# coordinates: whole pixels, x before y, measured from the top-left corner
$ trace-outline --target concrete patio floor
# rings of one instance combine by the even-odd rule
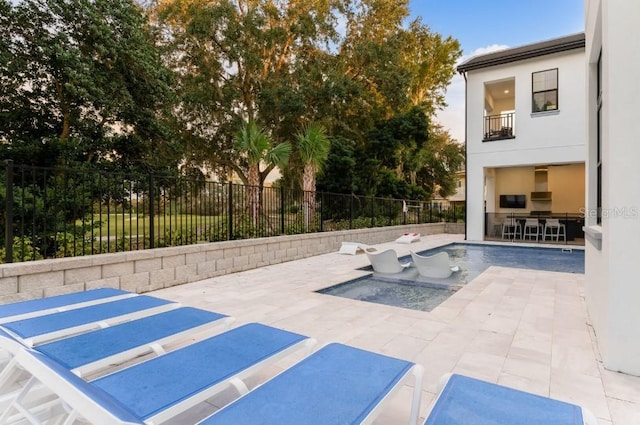
[[[443,374],[450,372],[460,373],[585,406],[593,412],[601,425],[624,425],[640,423],[640,378],[604,370],[599,358],[594,334],[586,313],[583,291],[584,275],[495,267],[491,267],[431,312],[422,312],[319,294],[314,291],[367,274],[357,268],[370,264],[364,254],[352,256],[331,253],[323,255],[214,278],[156,291],[151,294],[193,306],[235,316],[237,323],[260,322],[313,337],[321,344],[335,341],[421,363],[425,369],[422,394],[421,417],[425,416],[436,391],[438,381]],[[406,386],[377,420],[375,424],[398,424],[407,422],[412,388]],[[394,248],[400,256],[408,254],[410,249],[418,251],[463,239],[458,235],[433,235],[411,245],[391,243],[377,245],[377,249]],[[186,413],[194,418],[207,413],[205,407]],[[175,423],[185,423],[190,420],[182,416]],[[212,404],[221,404],[226,400],[212,400]],[[269,373],[257,378],[266,379]]]

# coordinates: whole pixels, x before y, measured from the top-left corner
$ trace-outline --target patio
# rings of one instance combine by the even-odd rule
[[[314,337],[322,344],[336,341],[421,363],[425,368],[421,413],[423,418],[435,393],[439,377],[448,372],[461,373],[527,391],[583,405],[593,412],[601,425],[640,423],[640,378],[604,370],[599,360],[594,332],[587,319],[583,293],[584,275],[492,267],[431,312],[416,311],[319,294],[313,291],[369,273],[355,269],[369,264],[365,255],[348,256],[332,253],[227,275],[156,291],[150,294],[197,307],[232,315],[241,323],[257,321]],[[460,235],[441,234],[427,237],[411,245],[388,243],[376,245],[378,249],[393,248],[401,255],[460,240]],[[411,388],[407,388],[379,418],[376,424],[396,424],[404,422],[409,410]],[[176,423],[185,423],[186,417],[176,419]],[[197,410],[189,415],[199,416]]]

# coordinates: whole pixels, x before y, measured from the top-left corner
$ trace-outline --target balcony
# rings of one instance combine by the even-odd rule
[[[489,115],[484,117],[484,133],[483,142],[494,141],[498,140],[511,139],[515,139],[514,122],[514,113],[505,113],[498,115]]]

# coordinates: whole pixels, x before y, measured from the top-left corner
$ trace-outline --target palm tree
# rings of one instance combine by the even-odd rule
[[[264,180],[271,170],[277,166],[282,167],[287,164],[291,151],[291,144],[287,141],[274,146],[273,139],[252,120],[250,120],[236,133],[234,141],[236,149],[244,155],[247,162],[247,170],[246,181],[248,186],[246,191],[247,207],[251,216],[254,225],[257,225],[260,212],[262,185]],[[264,170],[259,169],[262,164],[267,165]]]
[[[305,211],[307,212],[306,221],[307,228],[309,225],[309,220],[315,217],[315,205],[316,175],[323,167],[327,159],[330,148],[330,141],[323,126],[317,123],[312,123],[305,126],[304,130],[296,135],[298,151],[304,167],[303,174],[303,187]]]

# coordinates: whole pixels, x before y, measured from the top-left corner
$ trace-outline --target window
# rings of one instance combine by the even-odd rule
[[[554,110],[558,110],[558,68],[549,70],[532,73],[532,113]]]
[[[596,143],[597,147],[596,166],[596,199],[597,217],[596,221],[598,225],[602,223],[602,141],[602,79],[602,51],[600,53],[597,64],[597,88],[596,97],[597,119],[597,128]]]

